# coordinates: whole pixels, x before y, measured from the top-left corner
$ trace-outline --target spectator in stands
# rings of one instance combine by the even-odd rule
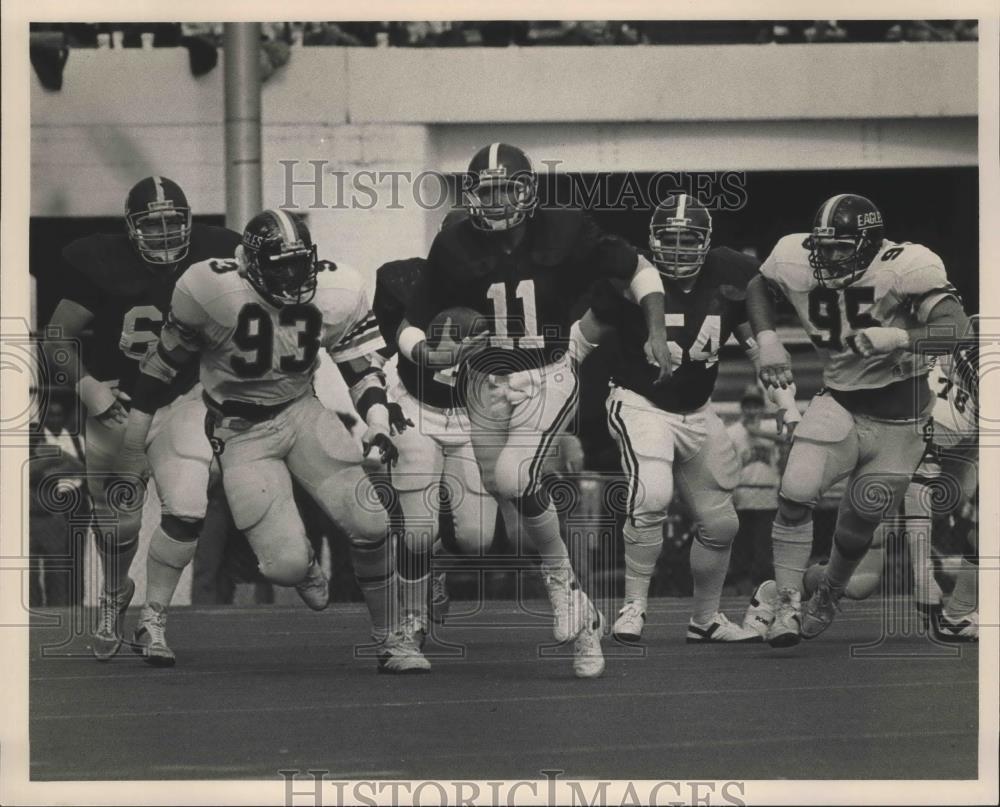
[[[734,504],[739,520],[739,530],[734,542],[728,582],[736,586],[738,594],[747,594],[758,584],[773,577],[773,563],[771,551],[771,530],[777,507],[777,495],[780,479],[778,468],[779,454],[778,444],[785,440],[773,427],[768,428],[763,425],[764,398],[759,386],[752,384],[746,388],[740,402],[741,418],[726,428],[740,459],[741,469],[739,484],[734,493]]]

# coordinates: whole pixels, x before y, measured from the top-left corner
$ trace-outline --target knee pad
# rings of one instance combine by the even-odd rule
[[[474,493],[467,490],[459,507],[452,506],[451,512],[454,530],[454,538],[461,554],[480,554],[491,542],[495,531],[497,516],[497,506],[492,497],[485,493]]]
[[[490,486],[486,487],[499,498],[516,500],[528,493],[531,485],[530,470],[531,462],[523,457],[520,453],[508,450],[504,450],[500,455],[489,481]],[[485,487],[488,483],[487,475],[484,471],[483,481]]]
[[[262,554],[257,550],[260,571],[271,582],[284,586],[291,586],[301,582],[305,579],[312,560],[311,552],[306,541],[284,541],[280,552]]]
[[[384,486],[380,483],[374,483],[368,477],[356,475],[353,471],[344,474],[338,473],[324,481],[317,491],[317,500],[330,517],[347,532],[352,542],[359,542],[363,545],[384,541],[389,526],[389,515],[382,502],[386,492],[379,493],[378,488]]]
[[[735,510],[730,506],[726,508],[718,508],[718,512],[705,516],[696,533],[695,540],[707,548],[719,551],[728,549],[732,544],[739,528],[739,522]]]
[[[632,504],[631,521],[637,528],[660,528],[667,517],[672,494],[672,490],[666,490],[661,486],[647,486],[639,485]]]
[[[809,522],[812,518],[813,506],[799,502],[796,502],[779,495],[779,505],[776,519],[778,523],[784,526],[799,526]]]
[[[198,539],[204,523],[204,518],[189,519],[164,513],[161,517],[160,527],[167,536],[178,541],[194,541]]]

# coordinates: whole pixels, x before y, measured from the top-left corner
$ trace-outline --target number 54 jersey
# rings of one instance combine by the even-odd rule
[[[228,400],[268,406],[285,403],[301,396],[311,387],[322,346],[335,362],[343,362],[371,353],[384,345],[371,309],[366,286],[360,275],[352,269],[321,260],[315,296],[310,302],[279,306],[267,302],[238,271],[237,262],[212,260],[193,265],[176,284],[168,319],[160,338],[167,352],[178,346],[200,354],[200,379],[207,394],[218,403]]]
[[[808,233],[785,235],[759,269],[767,281],[792,304],[806,332],[824,361],[824,383],[829,389],[841,391],[876,389],[910,378],[927,374],[930,366],[928,359],[910,351],[898,350],[890,354],[864,358],[852,349],[853,336],[861,329],[878,326],[910,329],[925,323],[933,307],[945,297],[958,297],[956,290],[949,282],[941,259],[926,247],[911,243],[897,243],[886,240],[864,273],[855,282],[843,289],[825,288],[816,280],[809,262]]]

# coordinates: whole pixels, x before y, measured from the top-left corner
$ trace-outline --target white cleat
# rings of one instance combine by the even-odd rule
[[[591,616],[583,630],[578,634],[574,642],[574,655],[573,666],[576,677],[581,678],[595,678],[601,676],[605,668],[605,661],[601,645],[601,641],[604,631],[604,617],[598,608],[591,603]]]
[[[756,631],[762,638],[766,638],[771,625],[775,620],[776,604],[778,597],[776,584],[774,580],[768,580],[759,584],[754,591],[742,623],[744,629]]]
[[[936,638],[944,642],[954,643],[967,642],[978,642],[979,634],[979,615],[978,610],[959,616],[950,616],[945,609],[938,613],[934,622]]]
[[[782,648],[797,645],[801,638],[801,622],[800,618],[801,602],[801,593],[793,589],[778,589],[775,607],[775,615],[765,638],[772,647]]]
[[[295,585],[295,589],[303,601],[314,611],[321,611],[327,608],[330,600],[329,581],[323,572],[318,560],[314,559],[310,566],[305,579],[301,582]]]
[[[844,589],[832,587],[824,574],[815,591],[804,607],[801,619],[801,638],[810,639],[815,638],[828,628],[835,618],[836,612],[840,610],[839,601],[844,595]]]
[[[740,626],[733,623],[721,612],[716,612],[711,622],[706,625],[698,625],[693,620],[689,621],[687,632],[686,643],[741,643],[760,642],[764,639],[758,631]]]
[[[412,674],[429,672],[431,668],[430,662],[423,655],[413,640],[400,631],[389,635],[379,644],[377,672],[392,674]]]
[[[417,648],[422,649],[424,645],[428,631],[428,622],[426,614],[415,612],[408,612],[403,615],[401,622],[401,631],[405,637],[413,642]]]
[[[450,608],[450,597],[447,590],[446,583],[446,572],[440,572],[431,575],[431,587],[430,616],[432,621],[436,624],[443,624]]]
[[[119,650],[122,643],[122,630],[125,613],[135,593],[135,582],[129,577],[120,591],[112,593],[104,591],[99,599],[99,625],[93,637],[92,652],[98,661],[109,661]]]
[[[612,633],[615,639],[627,643],[635,643],[640,640],[646,619],[645,604],[638,600],[626,600],[612,628]]]
[[[586,626],[589,615],[590,601],[580,588],[572,569],[565,567],[548,571],[543,573],[544,579],[554,615],[553,634],[557,642],[565,642],[575,638]]]
[[[175,665],[175,655],[166,643],[165,636],[165,628],[167,615],[166,608],[156,603],[149,603],[142,608],[133,638],[132,645],[133,651],[143,656],[145,662],[153,666],[168,667]]]

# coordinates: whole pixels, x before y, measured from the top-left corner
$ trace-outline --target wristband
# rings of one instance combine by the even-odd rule
[[[117,400],[110,388],[90,375],[85,375],[77,381],[76,389],[78,396],[86,407],[89,414],[96,416],[106,412]]]
[[[414,350],[419,343],[426,341],[426,334],[420,329],[414,326],[408,326],[399,333],[397,339],[397,343],[400,354],[410,361],[415,363],[414,354]]]
[[[386,405],[381,403],[377,403],[372,405],[368,410],[365,418],[368,428],[388,434],[390,432],[389,411]]]

